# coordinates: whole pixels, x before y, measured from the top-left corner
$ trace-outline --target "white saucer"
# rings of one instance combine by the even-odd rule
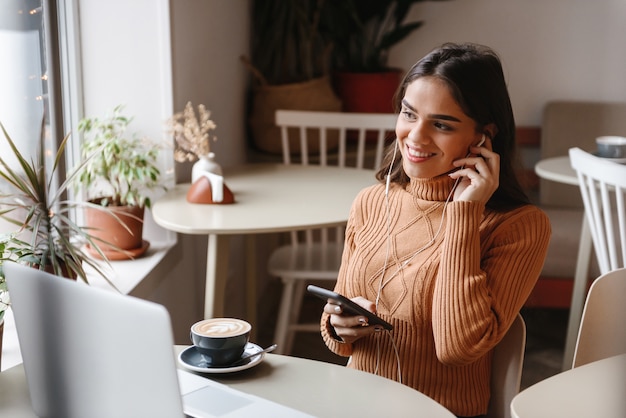
[[[230,373],[248,369],[257,365],[262,362],[265,356],[265,353],[258,355],[238,366],[233,367],[227,366],[212,367],[206,363],[204,355],[197,351],[195,346],[192,345],[181,352],[178,357],[179,363],[184,367],[190,370],[203,373]],[[262,351],[261,347],[253,343],[248,343],[241,357]]]

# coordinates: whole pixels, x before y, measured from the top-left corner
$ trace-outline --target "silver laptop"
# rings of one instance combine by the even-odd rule
[[[8,285],[33,410],[39,417],[168,417],[251,417],[256,416],[279,417],[309,416],[280,404],[235,390],[206,378],[176,368],[171,322],[168,312],[162,305],[89,286],[83,283],[57,277],[33,268],[5,262],[3,266]]]

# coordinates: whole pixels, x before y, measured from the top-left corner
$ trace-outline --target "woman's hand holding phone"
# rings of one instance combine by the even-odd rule
[[[343,296],[329,290],[310,285],[306,288],[309,292],[327,301],[323,311],[330,314],[330,323],[333,327],[337,336],[347,343],[351,343],[363,337],[385,329],[391,330],[393,326],[375,315],[375,303],[360,296],[352,299],[348,299]]]
[[[365,316],[347,312],[339,305],[329,302],[324,306],[324,311],[330,314],[330,323],[335,330],[335,332],[345,343],[352,343],[361,338],[383,329],[380,325],[370,326],[367,317]],[[351,300],[364,308],[369,310],[376,306],[374,303],[360,296]]]

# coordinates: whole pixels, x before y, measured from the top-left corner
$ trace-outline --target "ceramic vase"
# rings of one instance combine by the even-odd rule
[[[223,175],[221,166],[215,161],[215,154],[211,152],[211,153],[199,157],[198,161],[195,162],[192,168],[191,179],[192,184],[206,172],[216,174],[220,176]]]

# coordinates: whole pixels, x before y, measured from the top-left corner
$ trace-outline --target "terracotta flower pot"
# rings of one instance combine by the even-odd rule
[[[85,221],[91,235],[95,238],[98,245],[107,258],[111,260],[116,260],[134,258],[144,253],[149,244],[142,239],[143,230],[144,208],[135,206],[109,206],[103,210],[92,208],[85,208]],[[93,256],[101,258],[100,254],[88,245],[87,249]]]
[[[390,69],[389,71],[373,73],[338,72],[333,75],[333,86],[336,92],[343,104],[343,111],[348,112],[371,113],[393,113],[393,97],[400,83],[402,76],[402,70]]]

